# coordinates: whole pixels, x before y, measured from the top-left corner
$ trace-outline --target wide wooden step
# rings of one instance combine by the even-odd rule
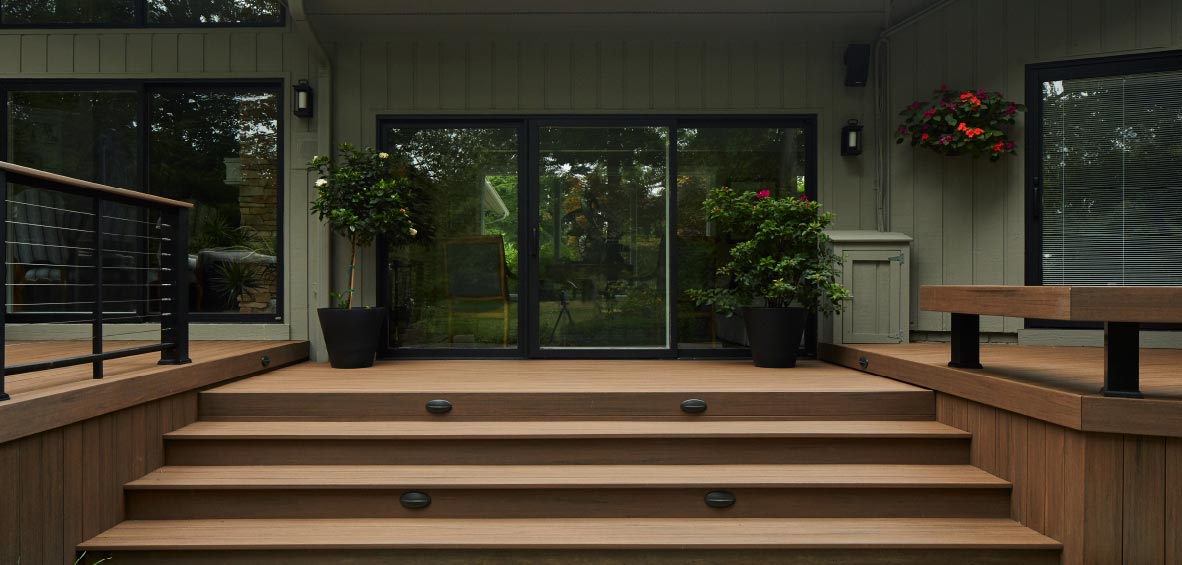
[[[269,419],[310,420],[455,420],[600,419],[655,418],[680,419],[743,418],[916,420],[933,419],[935,401],[932,391],[814,361],[804,361],[793,371],[758,369],[743,361],[706,364],[670,361],[603,361],[588,362],[458,361],[448,363],[403,361],[347,372],[333,372],[322,364],[306,363],[283,371],[233,383],[201,393],[202,420]],[[707,401],[706,412],[692,415],[681,411],[681,402],[693,398]],[[443,416],[426,411],[428,400],[449,400],[454,408]]]
[[[124,522],[79,546],[97,557],[111,552],[118,563],[219,563],[223,564],[446,563],[821,563],[1044,564],[1058,563],[1060,544],[1009,519],[896,518],[886,519],[577,519],[293,519],[249,520],[134,520]]]
[[[297,465],[293,466],[227,466],[165,467],[127,485],[127,513],[131,519],[269,518],[498,517],[507,518],[618,517],[1008,517],[1010,483],[968,465],[699,465],[387,466]],[[431,506],[420,509],[404,509],[397,499],[406,491],[421,491],[431,496]],[[705,494],[722,489],[737,497],[734,506],[719,509],[705,505]]]
[[[310,464],[400,465],[415,464],[451,465],[474,464],[714,464],[725,461],[758,464],[816,463],[965,464],[969,461],[970,434],[933,421],[870,421],[714,420],[687,422],[651,420],[627,421],[591,421],[443,421],[435,422],[395,421],[339,422],[305,421],[250,421],[198,422],[166,435],[166,462],[171,465],[263,465]]]

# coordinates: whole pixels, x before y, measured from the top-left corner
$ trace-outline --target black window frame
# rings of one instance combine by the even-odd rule
[[[212,22],[156,23],[148,21],[148,0],[135,0],[135,18],[133,22],[97,23],[4,23],[3,18],[3,5],[0,1],[0,29],[136,29],[140,28],[161,29],[177,29],[194,28],[198,29],[213,28],[268,28],[287,27],[288,11],[285,1],[278,2],[280,10],[278,21],[271,23],[245,22]]]
[[[1027,112],[1025,128],[1026,151],[1024,164],[1025,220],[1025,285],[1030,286],[1043,286],[1042,235],[1042,203],[1041,180],[1043,162],[1042,157],[1042,84],[1049,81],[1106,77],[1168,71],[1182,71],[1182,49],[1149,53],[1079,59],[1031,64],[1026,66],[1026,98]],[[1104,325],[1099,322],[1080,322],[1026,318],[1023,326],[1028,329],[1100,329]],[[1182,324],[1145,324],[1142,329],[1159,330],[1182,330]]]
[[[669,176],[677,179],[677,132],[684,128],[797,128],[805,131],[805,194],[811,199],[817,200],[819,188],[819,149],[818,116],[814,114],[703,114],[681,113],[619,114],[447,114],[401,115],[381,114],[376,117],[376,132],[378,147],[387,148],[387,129],[400,127],[437,128],[493,127],[518,128],[519,199],[517,212],[526,214],[518,223],[518,242],[529,241],[530,230],[536,220],[537,191],[534,169],[539,161],[538,132],[542,126],[598,126],[669,127],[670,133]],[[379,352],[379,358],[435,359],[448,358],[480,359],[493,358],[643,359],[711,359],[750,358],[750,349],[745,347],[721,349],[679,348],[677,331],[678,313],[675,304],[669,308],[669,344],[668,348],[550,350],[540,351],[534,338],[542,330],[532,310],[518,306],[518,342],[515,348],[495,349],[453,348],[445,349],[389,347],[385,325]],[[384,259],[390,249],[383,236],[376,240],[378,306],[389,306],[390,284]],[[520,303],[537,304],[538,290],[532,283],[535,266],[523,255],[518,276]],[[809,314],[801,358],[815,358],[818,333],[817,314]],[[667,220],[669,233],[676,233],[678,187],[674,181],[666,194],[670,204]],[[670,295],[677,296],[680,291],[676,276],[670,276],[668,282]],[[676,272],[678,255],[670,250],[667,255],[670,272]]]
[[[151,94],[155,88],[170,89],[184,88],[226,90],[248,88],[272,90],[277,98],[277,189],[276,220],[278,228],[276,238],[276,311],[271,313],[189,312],[189,318],[192,323],[257,324],[281,324],[285,322],[285,253],[284,214],[286,167],[285,149],[286,113],[285,81],[281,79],[236,79],[220,80],[166,79],[160,80],[142,79],[89,80],[85,79],[0,79],[0,161],[8,158],[9,92],[14,91],[134,91],[137,95],[137,122],[141,125],[137,137],[137,150],[140,161],[137,168],[138,187],[126,187],[136,190],[147,189],[150,167],[149,139],[151,134]],[[69,321],[77,318],[77,313],[30,313],[8,312],[5,318],[11,323],[44,323]],[[153,321],[150,315],[140,319],[129,319],[110,323],[145,323]]]

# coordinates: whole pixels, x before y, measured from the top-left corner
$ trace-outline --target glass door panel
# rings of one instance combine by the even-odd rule
[[[668,246],[669,127],[629,127],[545,126],[538,128],[537,199],[538,304],[536,310],[539,348],[543,350],[568,349],[669,348]]]
[[[807,173],[807,135],[803,128],[777,127],[682,127],[677,130],[677,233],[674,251],[677,256],[677,280],[681,295],[676,302],[677,309],[679,350],[747,348],[748,340],[741,316],[724,317],[709,306],[698,306],[684,296],[687,289],[724,288],[732,282],[716,272],[727,260],[731,242],[706,219],[703,203],[710,189],[725,186],[738,190],[755,192],[767,190],[776,197],[795,196],[805,192]]]
[[[518,275],[520,271],[518,247],[519,127],[389,127],[384,131],[385,149],[402,162],[400,172],[420,184],[431,196],[432,217],[427,222],[435,231],[429,243],[387,249],[386,259],[386,303],[392,308],[388,344],[390,348],[445,350],[513,350],[518,348]]]

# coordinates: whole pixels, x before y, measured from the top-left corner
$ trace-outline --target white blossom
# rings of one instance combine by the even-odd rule
[[[328,185],[328,181],[325,179],[321,178],[316,181],[315,184],[316,187],[323,187],[327,185]]]
[[[416,236],[418,232],[418,230],[412,227],[412,228],[409,229],[409,234],[412,236]]]
[[[390,155],[389,154],[385,152],[382,152],[378,154],[378,157],[381,159],[385,159],[389,158]]]

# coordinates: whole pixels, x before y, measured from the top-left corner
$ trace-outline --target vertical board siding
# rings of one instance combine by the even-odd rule
[[[55,564],[73,564],[77,544],[113,526],[123,519],[124,484],[163,465],[163,434],[196,421],[198,392],[191,391],[5,443],[0,446],[0,495],[6,503],[0,506],[0,563]]]
[[[873,88],[845,88],[842,57],[846,42],[796,42],[768,39],[715,37],[701,40],[603,37],[533,37],[460,38],[441,36],[335,42],[336,104],[336,139],[364,145],[376,143],[374,128],[378,115],[531,114],[657,114],[664,113],[817,114],[821,200],[837,217],[835,227],[842,229],[875,229],[876,216],[873,120]],[[867,126],[867,143],[862,158],[838,158],[837,132],[847,119],[857,119]],[[361,296],[369,302],[374,295],[370,282],[374,273],[363,266],[357,271]],[[344,273],[345,254],[340,246],[334,248],[335,273]],[[345,281],[338,274],[333,286],[344,289]],[[367,255],[362,265],[372,264],[376,258]]]
[[[1063,543],[1062,564],[1178,564],[1182,527],[1182,461],[1182,442],[1175,438],[1135,436],[1081,432],[942,393],[937,393],[936,409],[939,422],[973,433],[972,464],[1013,483],[1010,517]]]
[[[953,88],[1000,90],[1009,100],[1024,101],[1025,67],[1029,63],[1118,54],[1140,50],[1182,48],[1182,3],[1169,0],[1011,0],[993,3],[958,0],[934,12],[891,37],[889,55],[890,83],[888,125],[897,124],[895,112],[916,99],[924,99],[943,83]],[[891,229],[913,235],[913,293],[922,284],[1025,284],[1025,231],[1024,126],[1020,123],[1012,131],[1019,153],[998,163],[966,158],[943,158],[905,146],[889,151],[891,174]],[[912,329],[920,331],[948,331],[948,315],[918,311],[918,300],[912,299]],[[1020,319],[983,317],[982,330],[989,332],[1015,332],[1023,327]],[[873,188],[864,183],[859,193],[869,199]]]

